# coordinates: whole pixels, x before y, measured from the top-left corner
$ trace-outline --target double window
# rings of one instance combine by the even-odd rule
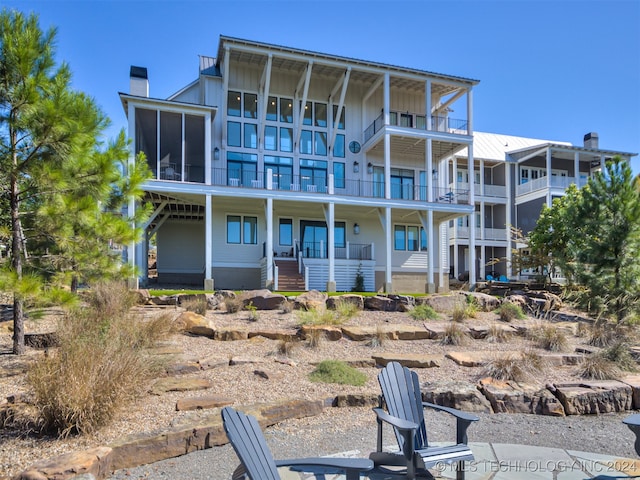
[[[401,251],[427,251],[427,239],[425,230],[422,227],[410,225],[394,225],[394,250]]]
[[[246,244],[257,245],[257,217],[253,216],[227,215],[227,243],[232,244]]]

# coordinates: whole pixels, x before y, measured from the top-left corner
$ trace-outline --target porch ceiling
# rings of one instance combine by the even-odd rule
[[[381,78],[383,71],[377,72],[371,71],[371,67],[365,70],[358,69],[358,64],[342,63],[340,61],[327,59],[325,64],[321,59],[311,57],[306,60],[303,56],[296,60],[290,56],[278,56],[276,52],[237,50],[232,48],[230,54],[231,61],[249,65],[254,67],[263,68],[267,61],[268,53],[273,53],[271,68],[297,74],[301,74],[307,66],[310,60],[314,61],[312,72],[314,77],[320,77],[332,79],[337,79],[343,76],[347,67],[351,66],[350,82],[358,83],[369,87]],[[417,93],[425,93],[425,80],[410,78],[403,76],[396,76],[392,73],[390,80],[390,88]],[[437,83],[437,78],[432,84],[433,93],[439,97],[447,96],[458,90],[459,86],[452,85],[448,83]]]
[[[402,136],[395,134],[391,136],[391,151],[392,157],[396,155],[403,157],[413,158],[418,161],[424,161],[426,154],[426,140],[423,138],[418,138],[414,136]],[[458,143],[434,140],[432,143],[432,151],[434,160],[439,161],[465,148],[465,145]],[[384,157],[384,141],[378,141],[367,153],[373,153],[376,157]]]
[[[205,209],[202,196],[185,194],[169,195],[152,192],[147,192],[143,201],[153,204],[153,211],[164,204],[163,208],[151,223],[152,228],[159,221],[168,215],[168,219],[177,220],[200,220],[204,219]]]

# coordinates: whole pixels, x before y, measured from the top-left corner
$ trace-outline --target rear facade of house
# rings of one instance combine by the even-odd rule
[[[149,98],[149,79],[145,67],[131,67],[131,92],[120,94],[128,121],[133,156],[143,151],[153,176],[145,186],[145,201],[154,207],[141,244],[128,246],[128,261],[138,267],[140,285],[149,284],[148,256],[151,238],[155,242],[157,283],[204,285],[205,289],[250,289],[411,292],[448,291],[450,279],[465,273],[471,279],[484,278],[489,271],[513,275],[509,270],[510,241],[507,226],[538,215],[528,204],[555,195],[557,181],[590,175],[597,167],[592,160],[613,154],[588,147],[579,150],[563,177],[553,176],[554,152],[572,151],[570,144],[512,137],[512,147],[495,148],[506,136],[473,133],[473,89],[477,80],[222,36],[216,57],[200,57],[197,79],[167,99]],[[544,174],[548,181],[530,189]],[[481,157],[474,157],[474,142],[478,144]]]

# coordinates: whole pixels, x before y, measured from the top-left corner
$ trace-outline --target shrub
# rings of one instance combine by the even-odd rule
[[[343,323],[343,319],[339,317],[333,312],[324,308],[314,309],[306,311],[298,311],[299,324],[303,325],[339,325]]]
[[[615,329],[605,321],[601,320],[593,324],[589,330],[587,342],[589,345],[599,347],[607,347],[613,344],[616,338]]]
[[[147,355],[146,350],[171,331],[172,321],[170,315],[163,315],[147,321],[126,314],[114,316],[90,307],[84,310],[72,311],[60,320],[58,328],[60,346],[35,362],[27,372],[27,381],[34,391],[35,404],[44,430],[65,437],[71,434],[90,434],[110,422],[114,415],[146,387],[147,382],[161,371],[162,366]],[[106,301],[106,311],[113,312],[114,301]]]
[[[296,344],[295,342],[288,340],[280,340],[278,343],[278,353],[279,353],[286,356],[290,356]]]
[[[259,315],[257,307],[251,302],[245,306],[245,308],[249,313],[249,320],[252,321],[256,321],[259,319]]]
[[[503,343],[507,341],[509,337],[508,333],[498,325],[492,324],[489,328],[488,333],[486,338],[487,342],[492,343]]]
[[[387,339],[387,334],[381,326],[377,324],[376,329],[376,333],[369,338],[367,342],[367,345],[372,348],[377,348],[383,346]]]
[[[345,322],[349,320],[355,316],[359,313],[359,309],[357,305],[353,303],[343,299],[338,299],[335,303],[335,309],[337,316]]]
[[[332,383],[359,386],[363,386],[366,382],[367,378],[365,374],[348,365],[344,362],[336,360],[326,360],[319,363],[314,371],[309,374],[309,379],[313,382]]]
[[[609,380],[616,379],[620,374],[620,370],[615,363],[608,359],[604,355],[598,354],[593,354],[585,359],[580,368],[579,375],[582,378],[600,380]]]
[[[497,311],[499,315],[500,320],[506,322],[510,322],[515,319],[523,320],[526,316],[520,306],[513,303],[508,302],[502,304]]]
[[[238,297],[229,297],[224,300],[225,307],[227,313],[237,313],[242,310],[244,303],[243,299]]]
[[[309,329],[307,333],[305,339],[306,337],[307,345],[311,348],[315,348],[319,347],[322,341],[323,337],[323,333],[321,329],[312,328],[314,329]]]
[[[459,324],[451,321],[445,329],[443,337],[441,341],[441,345],[463,345],[466,341],[467,335],[463,328]]]
[[[528,332],[528,336],[541,348],[554,352],[558,352],[566,350],[568,346],[568,342],[564,333],[558,327],[551,325],[541,325],[532,329]]]
[[[92,309],[101,313],[101,315],[108,317],[119,317],[127,314],[136,302],[136,296],[128,288],[124,282],[114,280],[110,281],[99,282],[91,286],[87,294],[87,302]]]
[[[495,358],[485,364],[484,374],[492,378],[499,380],[507,380],[519,382],[525,381],[534,377],[543,370],[544,364],[541,357],[533,351],[522,352],[521,356],[513,355],[509,355]]]
[[[409,312],[409,316],[415,320],[433,320],[438,318],[439,316],[435,310],[430,306],[426,304],[418,304]]]
[[[612,362],[621,370],[628,371],[632,371],[636,370],[636,363],[631,354],[628,346],[625,341],[618,340],[612,345],[608,347],[600,353],[603,357]]]
[[[196,298],[191,298],[185,301],[180,304],[187,310],[196,313],[200,315],[205,316],[208,308],[208,303],[206,298],[198,297],[194,297]]]

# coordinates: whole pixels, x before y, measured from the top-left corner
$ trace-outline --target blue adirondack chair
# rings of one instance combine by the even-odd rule
[[[377,418],[377,450],[369,455],[375,465],[383,471],[385,466],[406,467],[406,477],[413,480],[418,475],[429,475],[426,470],[440,464],[458,462],[457,479],[464,479],[464,470],[462,462],[474,459],[473,454],[467,443],[467,430],[471,423],[479,420],[478,417],[455,409],[423,402],[418,377],[416,373],[396,362],[389,362],[378,375],[382,394],[379,408],[374,408]],[[456,443],[449,446],[431,446],[428,441],[424,413],[425,407],[448,413],[456,417]],[[383,427],[385,423],[393,426],[399,448],[399,452],[384,452],[382,447]],[[382,407],[386,405],[386,412]]]
[[[299,468],[301,472],[305,471],[304,467],[321,467],[325,472],[330,473],[345,472],[347,480],[356,480],[360,477],[360,473],[373,469],[373,461],[362,458],[307,458],[275,461],[267,444],[261,429],[255,417],[243,413],[226,406],[222,411],[223,425],[228,438],[241,462],[244,472],[252,480],[277,480],[281,478],[277,470],[278,467],[285,466]],[[238,478],[238,469],[233,478]]]

